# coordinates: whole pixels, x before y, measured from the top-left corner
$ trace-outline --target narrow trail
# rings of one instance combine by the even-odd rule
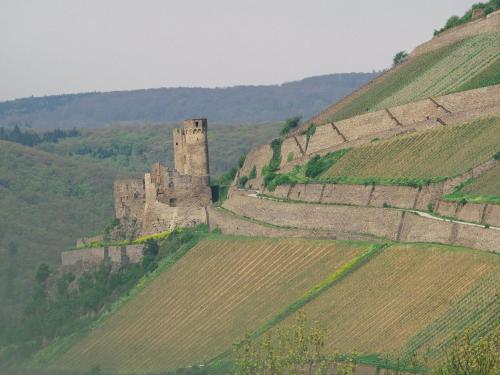
[[[417,210],[408,209],[400,208],[392,208],[401,211],[409,212],[417,214],[419,216],[430,219],[440,221],[444,221],[477,227],[485,228],[485,225],[473,223],[468,222],[455,219],[444,218],[430,214],[430,213]],[[246,195],[249,197],[279,202],[287,202],[282,199],[268,197],[260,195],[261,193],[258,191],[252,191]],[[500,227],[490,226],[487,228],[500,231]],[[314,202],[304,202],[303,203],[309,204]],[[369,207],[367,206],[359,206],[362,207]],[[320,202],[316,204],[321,204]],[[238,190],[242,191],[241,189]]]

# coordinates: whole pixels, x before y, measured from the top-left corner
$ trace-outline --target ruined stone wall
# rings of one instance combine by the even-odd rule
[[[115,214],[116,218],[120,219],[124,218],[139,219],[142,217],[145,201],[145,188],[143,179],[126,179],[114,181],[114,192]]]
[[[138,263],[142,261],[144,245],[138,244],[140,245],[132,245],[114,246],[95,248],[88,248],[75,250],[65,251],[61,253],[61,261],[63,266],[69,266],[78,264],[95,266],[107,261],[111,262],[112,264],[119,265],[130,263]]]
[[[194,119],[184,121],[182,129],[175,129],[173,138],[174,146],[174,154],[175,170],[184,175],[201,176],[209,176],[209,170],[208,148],[207,127],[207,119]]]
[[[500,11],[497,11],[484,18],[454,27],[439,34],[429,41],[420,45],[413,50],[410,55],[412,57],[418,56],[443,47],[450,45],[466,38],[478,35],[482,33],[491,32],[500,29]]]
[[[100,248],[90,248],[74,250],[69,251],[65,251],[61,253],[61,261],[63,266],[69,265],[73,265],[79,262],[86,263],[94,265],[99,264],[103,262],[107,256],[107,248],[102,247]]]

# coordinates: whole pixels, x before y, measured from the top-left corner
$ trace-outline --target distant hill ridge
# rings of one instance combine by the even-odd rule
[[[300,115],[304,118],[310,117],[331,103],[338,100],[377,76],[380,73],[348,73],[324,75],[278,85],[238,86],[223,88],[162,88],[122,91],[86,93],[26,98],[0,102],[0,127],[17,124],[38,128],[47,128],[100,127],[112,123],[148,122],[153,123],[177,122],[189,118],[203,116],[209,118],[212,123],[216,122],[223,123],[281,121],[293,115]]]

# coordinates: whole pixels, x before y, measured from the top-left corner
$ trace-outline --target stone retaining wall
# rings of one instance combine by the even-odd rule
[[[302,237],[314,237],[321,233],[329,233],[333,238],[340,233],[346,236],[352,235],[375,236],[405,242],[432,242],[469,247],[483,250],[500,252],[500,231],[495,229],[422,217],[416,214],[389,208],[360,207],[328,205],[301,203],[289,203],[251,197],[238,193],[224,203],[224,207],[238,215],[244,216],[277,226],[284,227],[284,229],[269,227],[269,230],[257,229],[258,224],[250,222],[241,223],[242,219],[233,216],[222,219],[216,214],[210,220],[215,219],[210,225],[220,227],[224,233],[235,234],[282,236],[295,232],[293,236]],[[495,216],[500,214],[495,210]]]
[[[491,32],[500,29],[500,11],[497,11],[484,18],[454,27],[439,34],[429,41],[420,45],[413,50],[410,55],[412,57],[418,56],[443,47],[450,45],[466,38],[481,34],[482,33]]]
[[[75,265],[79,263],[85,265],[97,265],[102,263],[105,261],[109,261],[114,264],[138,263],[142,261],[144,245],[127,245],[125,246],[114,246],[95,248],[89,248],[66,251],[61,253],[61,261],[63,266]]]
[[[209,225],[210,230],[219,229],[224,234],[251,236],[278,237],[295,238],[335,239],[342,240],[360,240],[373,242],[378,240],[370,236],[352,233],[345,233],[332,230],[310,229],[295,229],[283,228],[262,224],[246,219],[240,217],[229,212],[216,208],[208,207]]]
[[[295,134],[283,139],[282,149],[281,170],[285,172],[290,170],[295,165],[304,163],[314,154],[321,154],[349,147],[356,147],[370,142],[375,138],[383,139],[419,130],[425,130],[438,127],[470,121],[487,116],[498,115],[500,111],[500,84],[488,87],[421,100],[416,102],[357,116],[344,120],[317,126],[316,131],[307,144],[305,135]],[[257,178],[247,182],[255,189],[262,188],[262,167],[268,163],[272,155],[272,148],[268,145],[262,145],[252,150],[247,156],[239,175],[244,175],[248,176],[252,168],[256,166]],[[294,156],[293,161],[288,162],[288,156],[291,152]]]
[[[295,204],[278,202],[250,197],[235,193],[230,199],[224,203],[224,207],[241,216],[247,216],[265,222],[284,227],[291,227],[312,230],[321,229],[349,233],[365,234],[392,239],[395,238],[401,219],[402,212],[395,210],[386,210],[378,208],[355,207],[299,203]]]
[[[493,226],[500,227],[500,205],[471,203],[461,204],[460,202],[440,201],[439,202],[436,208],[436,212],[440,215],[449,217],[453,217],[461,220],[479,223],[485,225],[487,224]]]

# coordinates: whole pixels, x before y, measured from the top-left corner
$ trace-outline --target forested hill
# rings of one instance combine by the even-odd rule
[[[375,77],[379,73],[348,73],[318,76],[279,85],[255,86],[240,86],[210,89],[206,88],[165,88],[124,91],[86,93],[54,96],[24,98],[0,103],[0,126],[22,125],[37,128],[49,128],[98,127],[112,123],[143,122],[176,122],[184,119],[203,116],[209,118],[211,122],[227,123],[281,121],[293,115],[300,115],[307,118],[348,94]]]

